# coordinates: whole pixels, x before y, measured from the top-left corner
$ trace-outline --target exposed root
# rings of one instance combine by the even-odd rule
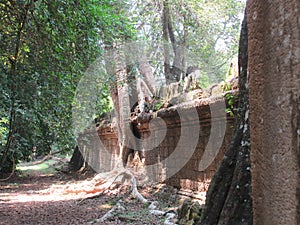
[[[122,200],[119,200],[118,203],[99,219],[95,219],[87,224],[101,224],[106,221],[109,220],[113,220],[116,218],[123,221],[129,220],[132,221],[139,221],[139,219],[129,215],[123,213],[121,212],[126,210],[126,209],[122,204]],[[170,211],[164,211],[157,209],[158,202],[154,201],[148,206],[148,212],[149,216],[153,216],[160,217],[160,218],[165,217],[164,221],[164,225],[177,225],[175,221],[177,220],[177,217],[176,212]]]
[[[103,194],[103,192],[109,189],[116,181],[123,182],[126,180],[130,180],[132,185],[132,195],[143,203],[147,203],[149,201],[142,196],[138,190],[137,185],[137,181],[133,173],[127,169],[123,168],[121,169],[115,169],[109,172],[97,174],[92,180],[80,182],[80,183],[69,185],[66,188],[62,188],[62,186],[53,186],[50,188],[50,192],[60,192],[63,194],[83,194],[84,196],[83,200]]]
[[[102,223],[106,220],[114,216],[113,212],[114,213],[117,210],[124,211],[125,209],[120,203],[119,201],[116,205],[100,218],[92,221],[89,223],[87,224]]]
[[[67,188],[63,190],[63,194],[84,194],[88,196],[86,197],[91,197],[91,195],[98,195],[100,194],[107,189],[110,188],[113,183],[119,178],[120,174],[121,173],[116,173],[116,171],[110,171],[112,172],[103,173],[96,175],[92,180],[88,181],[84,181],[77,184],[72,184],[74,185],[67,186]]]
[[[143,203],[147,203],[149,201],[141,195],[137,188],[137,182],[135,176],[128,170],[127,169],[124,173],[124,175],[130,176],[131,177],[132,187],[132,195],[136,197],[138,199]]]

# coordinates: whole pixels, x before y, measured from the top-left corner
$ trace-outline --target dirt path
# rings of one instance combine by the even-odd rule
[[[20,178],[13,180],[12,183],[1,184],[0,199],[0,224],[80,224],[84,224],[85,221],[88,221],[104,213],[103,209],[99,208],[97,201],[93,200],[87,201],[88,207],[84,207],[84,205],[79,205],[76,200],[76,197],[72,196],[59,196],[54,193],[52,194],[43,194],[39,192],[48,188],[53,184],[62,183],[56,176],[49,176],[37,175],[32,177]]]
[[[149,214],[149,209],[148,205],[143,204],[131,197],[131,190],[129,186],[124,186],[120,184],[118,188],[110,191],[104,195],[97,198],[82,201],[82,196],[73,194],[63,195],[55,191],[49,191],[52,185],[69,186],[76,181],[74,176],[57,173],[54,175],[47,173],[31,171],[29,174],[13,178],[8,182],[0,183],[0,224],[18,225],[25,224],[35,225],[64,224],[88,224],[103,216],[118,202],[122,204],[122,209],[115,212],[112,217],[104,222],[91,224],[135,224],[139,225],[146,224],[164,224],[166,215],[157,215]],[[150,200],[158,202],[158,209],[165,211],[171,210],[180,204],[180,199],[176,193],[176,189],[171,188],[163,185],[150,186],[139,187],[139,189],[144,196]]]

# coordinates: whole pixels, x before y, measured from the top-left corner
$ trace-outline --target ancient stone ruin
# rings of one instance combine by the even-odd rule
[[[196,91],[191,92],[192,97],[188,96],[188,100],[180,103],[177,97],[170,101],[176,105],[169,104],[169,107],[162,108],[157,111],[146,113],[142,115],[133,115],[131,118],[131,131],[135,138],[132,138],[128,148],[129,164],[136,155],[142,163],[146,170],[146,174],[149,179],[155,181],[162,181],[166,180],[167,184],[171,185],[180,189],[192,191],[206,191],[210,180],[217,169],[230,142],[234,128],[235,115],[226,114],[226,109],[235,107],[228,104],[229,99],[236,99],[238,92],[237,90],[232,90],[225,93],[218,92],[215,96],[205,97],[196,94]],[[110,171],[115,165],[115,160],[119,155],[118,135],[113,120],[101,119],[96,127],[85,131],[82,135],[81,148],[85,155],[89,164],[92,164],[94,169],[99,172]],[[192,141],[183,141],[188,139],[193,136]],[[197,92],[203,93],[202,89]]]

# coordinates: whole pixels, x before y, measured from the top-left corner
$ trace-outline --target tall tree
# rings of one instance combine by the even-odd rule
[[[125,38],[129,34],[126,17],[122,15],[121,5],[122,1],[100,1],[89,1],[81,0],[73,2],[65,1],[26,0],[20,1],[11,0],[0,2],[0,15],[2,19],[0,41],[1,82],[0,88],[3,93],[0,100],[1,107],[0,114],[1,121],[0,172],[12,169],[11,155],[14,154],[14,159],[28,159],[35,145],[39,154],[47,154],[54,148],[67,150],[73,148],[75,144],[72,132],[72,103],[77,84],[84,71],[101,53],[101,42],[110,42],[116,39]]]
[[[251,0],[247,1],[249,21],[249,39],[250,105],[251,137],[251,161],[252,171],[253,209],[254,225],[263,224],[267,225],[276,224],[300,224],[300,56],[300,25],[299,21],[300,1],[294,0],[281,1],[277,0],[269,1],[256,1]]]
[[[156,55],[163,54],[164,62],[156,61],[150,63],[156,70],[158,74],[164,73],[168,83],[178,80],[185,75],[188,67],[193,66],[201,69],[202,85],[207,85],[213,82],[218,82],[225,79],[225,75],[227,71],[229,62],[237,53],[238,40],[240,21],[239,14],[241,14],[244,7],[244,1],[227,0],[209,1],[180,0],[172,1],[166,0],[148,1],[132,0],[131,16],[135,22],[138,38],[149,40],[162,45]],[[199,62],[195,65],[187,60],[187,50],[199,58]]]
[[[236,123],[234,135],[230,145],[219,168],[214,176],[208,189],[206,201],[201,220],[199,224],[204,225],[227,224],[252,224],[253,219],[252,216],[251,179],[250,164],[250,141],[249,106],[249,98],[248,55],[248,34],[246,9],[241,31],[239,49],[239,94],[238,117]]]

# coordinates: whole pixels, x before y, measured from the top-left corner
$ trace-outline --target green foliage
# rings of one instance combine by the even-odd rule
[[[0,97],[0,172],[6,161],[9,161],[13,152],[16,159],[28,159],[32,152],[33,147],[37,147],[38,155],[46,154],[55,149],[67,151],[73,148],[75,144],[72,129],[72,103],[77,85],[82,75],[88,67],[95,59],[103,54],[102,44],[130,38],[134,33],[124,12],[127,6],[124,2],[106,0],[102,1],[88,0],[69,1],[63,0],[48,1],[44,0],[36,1],[1,1],[0,6],[0,15],[1,19],[0,30],[0,74],[1,78],[0,89],[3,94]],[[111,106],[106,107],[109,101],[109,91],[106,87],[98,107],[98,111],[104,111]]]
[[[200,82],[206,84],[217,83],[225,79],[225,75],[228,69],[231,59],[237,55],[239,34],[241,20],[240,16],[243,12],[245,5],[245,1],[231,0],[211,0],[207,1],[191,0],[177,0],[171,1],[167,0],[155,1],[152,2],[140,0],[132,0],[131,2],[136,7],[132,7],[131,14],[138,32],[137,36],[141,39],[152,40],[155,44],[155,41],[162,41],[162,20],[161,22],[163,3],[168,2],[170,13],[170,19],[174,32],[175,39],[177,45],[185,47],[192,55],[185,58],[193,60],[186,62],[186,67],[193,66],[199,66],[201,73],[206,75]],[[160,62],[152,62],[154,68],[158,68],[159,73],[162,74],[162,63],[159,68],[157,65]]]
[[[236,111],[236,109],[238,97],[237,95],[232,95],[231,93],[227,93],[226,95],[225,93],[226,103],[227,103],[226,112],[227,113],[231,116],[237,115],[236,114],[237,109]]]
[[[211,83],[210,78],[207,74],[203,73],[199,79],[197,80],[198,86],[202,88],[203,89],[207,88],[209,87]]]
[[[1,118],[0,121],[0,145],[4,145],[6,143],[5,136],[6,138],[8,131],[8,127],[7,127],[9,120],[8,122],[7,118],[3,117],[5,118]]]
[[[225,81],[221,82],[221,85],[224,92],[229,91],[230,91],[232,87],[231,83],[227,82],[223,82]]]
[[[165,103],[163,99],[158,99],[160,100],[157,100],[154,102],[153,111],[157,111],[161,109]]]
[[[187,20],[189,33],[188,33],[190,42],[188,48],[196,54],[201,59],[198,66],[212,78],[211,83],[223,81],[228,68],[229,62],[236,54],[237,56],[240,25],[241,22],[239,16],[244,10],[244,3],[240,1],[232,0],[202,1],[189,0],[186,2],[188,10],[193,14]]]
[[[59,0],[48,1],[44,0],[13,0],[0,2],[0,15],[1,19],[0,30],[0,90],[2,94],[0,98],[0,172],[5,163],[11,165],[11,158],[13,153],[17,161],[30,158],[33,148],[37,146],[37,155],[48,154],[52,150],[63,150],[67,151],[73,148],[75,143],[72,127],[72,107],[77,107],[79,112],[89,105],[80,105],[74,106],[73,100],[77,86],[84,73],[95,60],[105,56],[105,49],[116,43],[121,43],[128,40],[137,39],[155,41],[161,41],[162,33],[161,14],[163,1],[148,1],[134,0],[128,1],[118,0],[79,0],[75,1]],[[227,70],[227,62],[237,51],[237,41],[239,25],[238,13],[242,11],[243,5],[242,1],[230,0],[204,1],[192,0],[181,1],[177,0],[170,3],[170,16],[177,44],[182,44],[199,59],[198,65],[192,65],[188,61],[186,66],[198,66],[201,70],[200,86],[205,87],[210,83],[222,80]],[[96,98],[94,103],[95,112],[91,115],[81,115],[94,118],[111,110],[112,106],[110,96],[109,84],[114,83],[113,78],[105,72],[100,80],[90,80],[96,83]],[[151,62],[160,75],[163,70],[161,66],[163,62]],[[157,107],[162,107],[158,102]],[[158,58],[161,52],[157,52]],[[91,79],[97,78],[93,75]]]

